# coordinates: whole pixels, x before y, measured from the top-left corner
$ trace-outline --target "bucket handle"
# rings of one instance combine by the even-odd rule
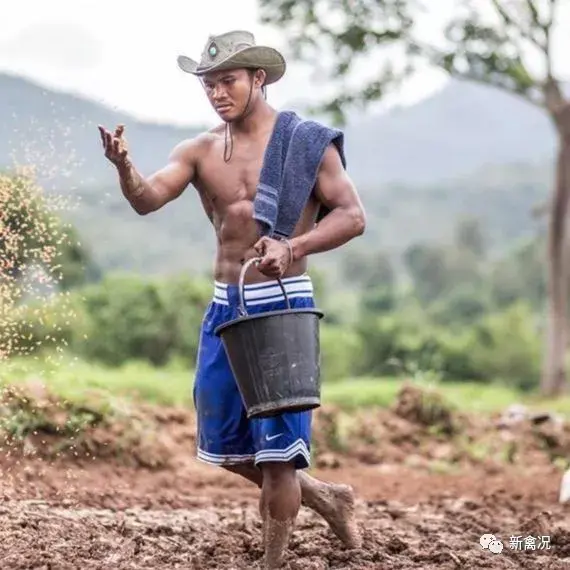
[[[247,316],[245,301],[245,295],[244,286],[245,275],[250,266],[254,264],[257,265],[261,262],[262,258],[258,257],[249,260],[244,264],[241,270],[239,280],[239,291],[240,301],[239,305],[238,310],[241,316]],[[287,309],[291,308],[289,300],[281,279],[278,278],[277,280],[280,287],[283,293],[286,303]]]

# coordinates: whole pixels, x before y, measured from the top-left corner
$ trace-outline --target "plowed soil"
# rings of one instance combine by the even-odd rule
[[[286,560],[288,569],[346,569],[567,568],[570,564],[570,508],[558,503],[562,459],[570,453],[569,427],[553,418],[527,419],[503,427],[495,416],[471,418],[446,413],[422,415],[413,405],[414,394],[403,393],[395,409],[346,414],[327,408],[318,410],[315,425],[315,458],[311,474],[328,481],[352,483],[358,496],[358,516],[365,538],[362,550],[344,550],[319,516],[302,508]],[[246,569],[259,567],[262,554],[257,488],[237,476],[195,461],[195,425],[191,410],[145,410],[149,429],[117,447],[119,429],[101,424],[85,431],[73,446],[57,447],[58,437],[37,430],[22,441],[7,441],[1,457],[0,510],[0,569],[7,569]],[[504,544],[502,552],[496,554],[480,546],[479,538],[489,532]],[[529,540],[511,544],[511,536]]]

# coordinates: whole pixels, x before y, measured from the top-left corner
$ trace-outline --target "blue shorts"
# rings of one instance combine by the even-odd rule
[[[248,419],[244,405],[221,340],[214,332],[218,326],[237,317],[239,299],[238,286],[215,282],[214,298],[206,310],[201,329],[193,396],[197,414],[197,458],[205,462],[216,465],[233,465],[247,463],[258,465],[263,462],[293,462],[297,469],[307,468],[310,464],[311,411],[284,413],[275,417]],[[265,283],[246,285],[244,295],[247,311],[251,314],[286,308],[284,296],[276,280]],[[308,274],[303,276],[281,279],[293,308],[314,307],[312,282]]]

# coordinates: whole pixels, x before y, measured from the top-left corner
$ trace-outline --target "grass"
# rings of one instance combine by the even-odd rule
[[[56,394],[66,400],[74,402],[87,401],[96,394],[106,398],[121,397],[131,399],[138,399],[160,405],[185,405],[191,402],[192,392],[192,372],[175,365],[162,369],[156,369],[146,364],[138,362],[131,362],[120,367],[112,368],[93,364],[69,357],[44,359],[27,357],[14,359],[0,364],[0,385],[11,384],[16,385],[20,382],[32,379],[41,380]]]
[[[532,409],[546,409],[551,411],[570,415],[570,400],[568,396],[547,400],[534,393],[525,393],[501,384],[485,384],[470,382],[429,382],[411,379],[415,384],[428,388],[433,388],[442,393],[447,401],[456,408],[467,412],[478,413],[488,413],[503,410],[511,404],[518,403],[525,405]],[[333,403],[348,409],[369,406],[389,406],[393,403],[402,384],[402,378],[355,378],[323,386],[323,401]]]
[[[52,391],[63,399],[73,402],[87,402],[97,394],[105,400],[118,399],[138,399],[160,405],[191,405],[193,372],[182,365],[174,363],[168,367],[157,369],[141,362],[132,362],[117,368],[110,368],[85,362],[68,356],[56,358],[22,358],[0,363],[0,384],[14,384],[31,379],[43,381]],[[524,394],[503,385],[470,383],[432,382],[420,378],[414,380],[419,386],[433,387],[444,394],[445,398],[454,406],[464,411],[486,413],[505,409],[510,404],[517,403],[570,415],[570,397],[562,397],[555,400],[542,400],[533,394]],[[393,403],[402,383],[402,378],[355,378],[333,383],[323,383],[322,397],[323,403],[336,405],[346,409],[373,406],[387,407]]]

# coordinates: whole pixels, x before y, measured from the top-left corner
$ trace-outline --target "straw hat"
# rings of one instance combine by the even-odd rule
[[[210,36],[202,53],[200,63],[184,55],[179,56],[177,60],[180,68],[184,71],[198,76],[218,70],[244,68],[262,68],[266,74],[266,85],[276,82],[284,75],[286,67],[284,57],[276,49],[265,46],[256,45],[254,35],[246,31],[232,31],[227,33],[215,36]]]

